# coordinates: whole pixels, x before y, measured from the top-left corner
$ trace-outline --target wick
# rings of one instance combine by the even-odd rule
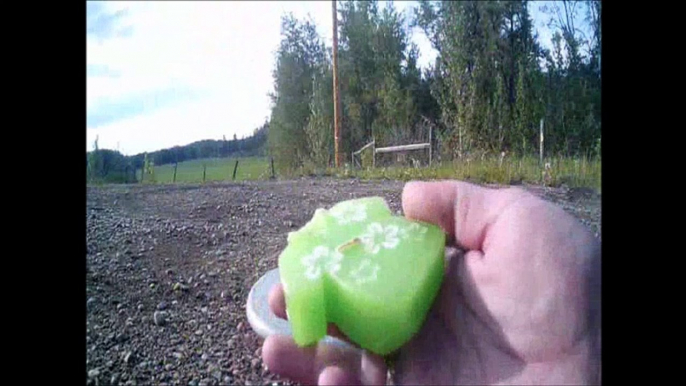
[[[353,246],[361,243],[361,240],[357,237],[341,245],[337,248],[338,250],[338,252],[343,252],[343,250],[347,249]]]

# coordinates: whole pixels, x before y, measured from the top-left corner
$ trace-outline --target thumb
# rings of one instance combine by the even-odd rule
[[[488,232],[489,227],[494,223],[500,213],[511,203],[526,193],[522,190],[514,188],[502,189],[491,189],[460,181],[439,181],[437,182],[410,182],[405,185],[402,195],[402,206],[406,217],[440,226],[449,235],[449,240],[469,250],[482,250],[484,240]]]

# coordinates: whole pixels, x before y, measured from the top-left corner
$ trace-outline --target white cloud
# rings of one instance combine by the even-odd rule
[[[249,101],[239,98],[232,99],[222,95],[209,97],[186,103],[159,109],[151,113],[115,122],[104,129],[87,129],[87,135],[89,142],[87,148],[91,149],[97,134],[100,148],[118,149],[123,153],[128,155],[186,144],[192,142],[207,139],[213,139],[232,138],[234,131],[240,137],[253,130],[242,131],[232,129],[243,123],[243,118],[234,111],[239,111],[247,115],[255,115],[260,113]]]
[[[275,52],[280,39],[280,16],[285,11],[292,10],[297,17],[304,17],[308,10],[319,23],[323,13],[331,19],[330,2],[106,2],[106,11],[111,12],[125,8],[129,10],[122,21],[133,26],[133,33],[130,37],[116,38],[100,41],[94,38],[87,39],[87,63],[93,65],[105,65],[111,70],[119,73],[120,77],[87,77],[87,108],[94,108],[96,100],[104,98],[116,100],[170,87],[185,87],[207,97],[202,99],[180,104],[173,108],[166,108],[94,129],[87,128],[87,149],[91,148],[97,134],[101,148],[116,148],[118,143],[127,154],[154,150],[204,139],[249,135],[269,114],[269,100],[267,93],[272,90],[272,72]]]

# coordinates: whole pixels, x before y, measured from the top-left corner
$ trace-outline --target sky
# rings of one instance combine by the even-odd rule
[[[272,72],[275,64],[275,53],[280,41],[280,17],[290,11],[299,19],[311,16],[317,24],[320,35],[329,46],[332,41],[332,1],[188,1],[150,1],[87,1],[87,108],[86,149],[91,151],[97,136],[99,148],[118,150],[126,155],[149,152],[206,139],[239,138],[248,136],[268,119],[270,112],[269,92],[273,90]],[[436,54],[423,32],[419,28],[412,30],[412,39],[420,49],[419,65],[425,67],[434,60]],[[551,34],[544,26],[538,6],[544,2],[536,2],[531,13],[542,41],[549,42]],[[413,1],[395,1],[396,9],[408,14],[417,3]]]

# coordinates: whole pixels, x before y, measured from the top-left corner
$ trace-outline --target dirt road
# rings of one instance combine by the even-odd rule
[[[344,199],[373,195],[384,196],[394,211],[399,211],[403,182],[317,179],[183,186],[125,186],[89,187],[87,198],[87,365],[89,384],[148,385],[288,384],[264,369],[261,364],[259,339],[251,330],[245,316],[245,303],[249,289],[262,274],[277,266],[276,255],[286,244],[286,233],[306,224],[316,208],[329,206]],[[562,206],[592,229],[600,237],[600,196],[588,190],[549,189],[532,186],[523,187]]]

